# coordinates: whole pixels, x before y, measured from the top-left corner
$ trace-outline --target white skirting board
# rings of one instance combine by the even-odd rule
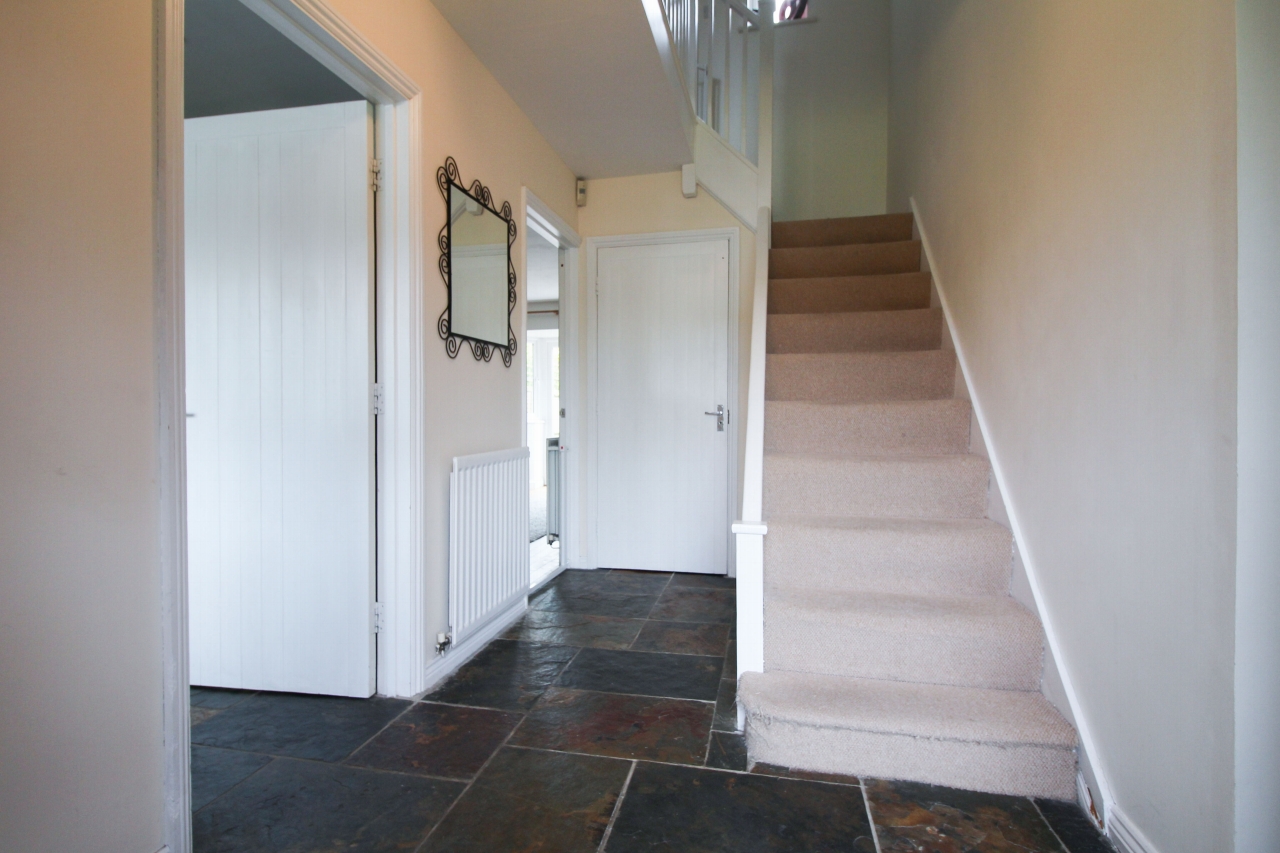
[[[424,692],[429,692],[472,658],[489,642],[498,636],[522,617],[527,610],[527,599],[521,599],[489,621],[484,628],[472,634],[457,646],[448,649],[424,670],[423,677]]]
[[[1129,818],[1118,805],[1113,805],[1109,811],[1107,822],[1107,836],[1120,853],[1160,853],[1156,847]]]

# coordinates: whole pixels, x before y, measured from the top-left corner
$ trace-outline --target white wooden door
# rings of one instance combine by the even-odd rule
[[[191,682],[198,685],[368,697],[375,689],[373,517],[372,280],[370,158],[373,119],[367,102],[355,102],[187,120],[186,129],[186,353],[190,643]]]
[[[598,565],[602,567],[724,574],[727,570],[729,426],[718,430],[716,406],[729,408],[727,350],[728,310],[728,240],[601,248],[597,255],[597,346],[596,473]]]

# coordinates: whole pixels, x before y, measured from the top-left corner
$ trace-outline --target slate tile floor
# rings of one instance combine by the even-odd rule
[[[533,597],[526,617],[439,687],[416,702],[379,698],[366,700],[192,689],[193,820],[197,852],[318,851],[545,851],[549,853],[661,851],[742,851],[888,853],[1099,853],[1110,850],[1075,804],[990,795],[910,783],[836,776],[758,764],[748,772],[744,739],[735,732],[734,589],[724,577],[618,571],[567,571]]]

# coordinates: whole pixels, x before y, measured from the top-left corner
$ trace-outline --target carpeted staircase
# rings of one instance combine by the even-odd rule
[[[931,287],[909,214],[774,224],[770,266],[764,480],[765,544],[765,672],[744,674],[740,688],[751,760],[812,770],[919,781],[998,793],[1074,798],[1077,733],[1041,694],[1043,635],[1038,618],[1009,595],[1013,543],[1008,529],[986,517],[990,471],[986,458],[970,453],[970,404],[956,397],[955,352],[942,348],[943,314],[930,306]]]

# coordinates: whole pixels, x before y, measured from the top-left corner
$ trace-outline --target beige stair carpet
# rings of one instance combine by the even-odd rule
[[[971,406],[955,396],[955,353],[942,348],[943,316],[930,302],[930,285],[909,214],[775,224],[771,254],[766,370],[764,509],[769,532],[765,539],[765,672],[744,675],[738,694],[745,708],[750,759],[825,772],[905,779],[1001,793],[1070,798],[1074,793],[1077,734],[1040,692],[1044,654],[1039,620],[1009,595],[1013,540],[1007,528],[986,517],[991,473],[986,459],[969,453]]]
[[[969,443],[971,412],[967,400],[940,399],[854,404],[832,404],[777,400],[766,402],[765,450],[771,452],[839,453],[852,456],[900,455],[940,455],[965,453]]]
[[[768,310],[771,315],[838,312],[875,311],[928,308],[931,294],[931,280],[927,273],[901,273],[896,274],[784,279],[771,279],[768,296]]]

